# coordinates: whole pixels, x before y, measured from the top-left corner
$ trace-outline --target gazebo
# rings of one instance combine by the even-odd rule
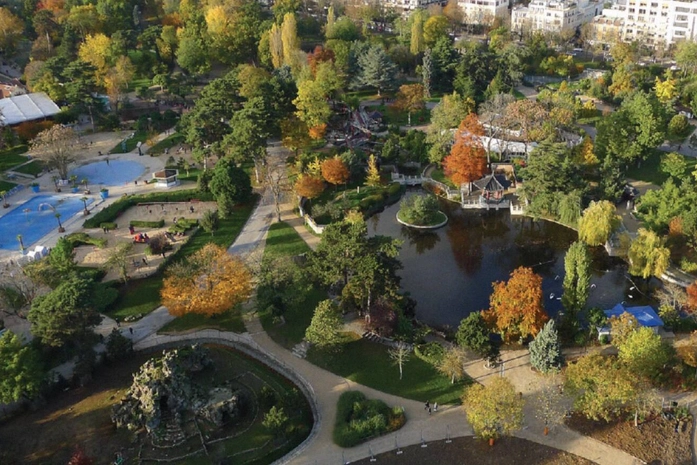
[[[480,201],[488,203],[501,203],[504,199],[504,194],[506,190],[510,185],[510,182],[506,179],[505,175],[495,174],[490,174],[477,181],[472,182],[476,189],[480,191]]]
[[[178,169],[165,169],[153,173],[152,176],[155,183],[155,187],[162,188],[167,188],[176,186],[180,184],[178,177]]]

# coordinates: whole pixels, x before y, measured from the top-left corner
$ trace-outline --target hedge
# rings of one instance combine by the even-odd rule
[[[112,230],[117,229],[117,223],[111,222],[103,222],[99,224],[99,227],[104,230]]]
[[[125,195],[112,204],[104,208],[100,211],[86,220],[83,224],[83,228],[96,228],[105,222],[112,222],[121,214],[133,206],[143,203],[185,202],[195,199],[203,201],[210,201],[214,199],[211,193],[205,193],[196,189],[195,189],[168,192],[156,192],[147,194],[133,195]]]
[[[107,240],[103,238],[94,238],[89,235],[85,233],[73,233],[66,236],[66,240],[74,247],[82,245],[93,245],[100,248],[104,248],[107,244]]]
[[[171,233],[183,233],[197,226],[198,226],[198,220],[194,219],[190,219],[182,218],[177,221],[177,223],[172,225],[168,230]]]
[[[337,413],[333,436],[334,442],[341,447],[352,447],[373,438],[399,429],[405,424],[406,420],[403,408],[399,407],[391,408],[380,400],[367,399],[365,395],[358,391],[346,391],[340,397],[337,404]]]
[[[439,365],[443,359],[445,355],[445,350],[442,345],[435,341],[424,344],[418,345],[414,347],[414,352],[417,357],[434,366],[434,367]]]
[[[134,227],[147,228],[159,228],[163,227],[165,223],[164,219],[162,219],[158,221],[147,221],[133,220],[130,222],[130,226]]]

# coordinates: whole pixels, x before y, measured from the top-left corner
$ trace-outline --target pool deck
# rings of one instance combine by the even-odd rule
[[[144,166],[143,174],[134,180],[138,181],[137,185],[132,181],[120,186],[108,186],[109,192],[109,198],[105,200],[100,199],[98,186],[88,185],[92,192],[90,196],[95,201],[87,207],[91,212],[98,211],[116,201],[124,194],[144,193],[159,190],[152,185],[147,185],[141,182],[151,178],[151,173],[164,168],[166,157],[153,157],[147,156],[148,147],[145,143],[141,148],[145,156],[139,156],[137,149],[129,153],[108,155],[110,160],[123,160],[138,162]],[[26,182],[27,187],[6,200],[11,204],[10,209],[0,209],[0,217],[25,202],[36,195],[47,194],[55,194],[55,188],[49,172],[34,180]],[[100,150],[105,153],[124,137],[124,133],[102,133],[91,136],[84,136],[83,140],[89,141],[92,136],[98,141],[82,150],[85,157],[75,164],[72,168],[93,162],[106,160],[104,156],[100,157],[95,154]],[[37,245],[48,247],[53,247],[61,236],[81,231],[85,216],[80,212],[69,218],[61,218],[66,233],[59,233],[57,227],[27,248],[32,249]],[[22,257],[17,243],[17,251],[0,249],[0,263]],[[30,182],[39,182],[40,192],[35,194],[29,186]],[[162,132],[157,138],[158,142],[168,136]],[[177,188],[191,188],[189,184]]]

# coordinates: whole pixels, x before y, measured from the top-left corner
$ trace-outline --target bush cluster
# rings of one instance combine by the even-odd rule
[[[416,345],[414,348],[414,353],[417,357],[434,366],[439,366],[445,355],[445,350],[442,345],[435,341],[424,344]]]
[[[400,407],[390,408],[383,402],[379,400],[368,400],[363,393],[356,391],[348,391],[343,393],[339,399],[337,407],[337,414],[333,437],[334,442],[341,447],[352,447],[374,437],[382,435],[399,429],[406,423],[405,411]]]
[[[163,227],[165,222],[164,219],[162,219],[158,221],[149,221],[133,220],[130,222],[130,226],[136,227],[147,228],[159,228]]]

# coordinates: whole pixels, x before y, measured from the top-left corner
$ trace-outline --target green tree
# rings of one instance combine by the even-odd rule
[[[454,134],[451,129],[456,128],[468,115],[474,111],[475,103],[473,99],[469,98],[464,98],[454,92],[452,94],[444,95],[440,102],[431,111],[431,123],[427,130],[427,136],[426,141],[432,146],[429,150],[429,161],[436,163],[440,163],[445,156],[449,153],[453,140]]]
[[[377,91],[380,96],[382,91],[391,89],[395,84],[396,66],[390,59],[384,49],[381,45],[372,45],[363,53],[359,56],[357,61],[359,70],[354,83],[355,87],[374,87]]]
[[[637,237],[632,242],[630,246],[628,256],[630,264],[629,273],[646,279],[652,276],[660,277],[663,273],[668,268],[670,260],[670,251],[665,245],[666,239],[659,236],[654,232],[640,227]]]
[[[608,201],[600,201],[598,202],[592,201],[589,206],[583,212],[579,222],[579,238],[587,244],[591,246],[596,246],[603,245],[609,239],[611,235],[619,226],[620,220],[616,213],[615,205]]]
[[[342,342],[341,333],[343,326],[343,322],[340,312],[332,300],[324,300],[318,304],[315,310],[310,324],[306,330],[305,339],[312,344],[321,349],[327,349],[336,347]]]
[[[117,328],[113,328],[112,331],[106,340],[106,357],[110,362],[114,362],[126,359],[132,355],[133,351],[133,344],[132,340],[124,336]]]
[[[423,29],[424,23],[422,11],[416,10],[411,16],[412,23],[410,41],[410,51],[413,55],[417,55],[425,50],[424,30]]]
[[[131,262],[130,258],[133,250],[133,242],[122,242],[118,244],[110,252],[104,265],[109,268],[114,269],[125,284],[128,282],[128,268]]]
[[[682,180],[686,173],[687,169],[687,164],[684,157],[678,153],[673,152],[666,155],[661,159],[660,170],[676,180]]]
[[[232,159],[240,164],[250,160],[254,163],[256,183],[261,183],[260,169],[266,156],[266,142],[269,135],[269,122],[270,116],[263,97],[254,97],[246,102],[241,110],[235,112],[230,121],[231,132],[224,137],[222,144],[227,150]]]
[[[262,425],[266,428],[275,436],[285,436],[285,430],[288,423],[289,419],[283,408],[281,407],[272,406],[268,412],[264,416],[262,423]]]
[[[467,388],[462,398],[462,402],[466,413],[468,422],[472,425],[475,435],[483,439],[494,439],[504,435],[508,435],[522,427],[524,400],[519,396],[511,382],[506,378],[497,377],[486,386],[476,383]]]
[[[565,265],[565,274],[563,284],[562,304],[567,311],[575,315],[583,309],[587,301],[590,288],[590,274],[591,256],[585,243],[576,240],[569,248],[565,256],[564,267]]]
[[[616,359],[598,354],[593,354],[582,357],[575,363],[570,364],[566,369],[565,389],[570,393],[574,400],[574,406],[576,410],[590,419],[610,421],[615,418],[634,403],[638,396],[639,390],[635,377]]]
[[[204,231],[209,232],[213,236],[216,229],[218,229],[219,221],[219,216],[217,210],[207,210],[202,216],[199,222]]]
[[[232,160],[224,158],[217,163],[215,167],[213,176],[209,184],[210,190],[216,198],[218,206],[218,210],[222,218],[226,218],[231,215],[236,204],[248,200],[252,192],[251,184],[249,175],[240,168],[236,166]]]
[[[549,320],[535,338],[529,345],[530,359],[531,366],[544,373],[560,370],[564,360],[558,333],[556,329],[554,320]]]
[[[52,248],[48,257],[48,262],[50,265],[56,272],[64,277],[72,273],[76,269],[75,256],[73,245],[64,237],[60,237],[57,242],[56,245]]]
[[[675,350],[668,344],[663,341],[660,335],[654,333],[652,329],[647,327],[641,327],[636,330],[631,332],[619,347],[619,360],[626,365],[630,372],[638,376],[644,377],[648,380],[652,380],[666,372],[668,366],[674,361],[675,355]]]
[[[485,357],[491,350],[492,343],[490,337],[490,331],[480,312],[473,312],[465,318],[461,320],[456,335],[456,341],[459,346],[466,348],[472,351],[480,357]]]
[[[444,16],[439,16],[432,16],[423,24],[423,35],[424,41],[427,47],[433,47],[440,38],[447,38],[448,26],[449,28],[448,19]]]
[[[176,54],[178,64],[185,70],[194,74],[199,75],[207,73],[211,68],[208,30],[205,19],[201,11],[197,11],[194,15],[187,23],[183,30],[179,35],[179,42]]]
[[[298,86],[298,93],[297,97],[293,102],[297,109],[296,116],[310,128],[312,128],[324,125],[328,122],[332,112],[321,84],[317,81],[308,79],[300,82]]]
[[[405,84],[400,87],[397,96],[397,100],[395,104],[397,108],[408,113],[408,126],[411,126],[411,116],[412,112],[421,110],[425,108],[425,97],[424,87],[420,84],[413,84],[409,85]]]
[[[9,330],[0,336],[0,403],[10,403],[32,398],[39,394],[45,375],[44,369],[39,354],[33,346],[23,346],[19,337]]]
[[[77,277],[70,277],[62,282],[52,291],[47,294],[34,299],[28,317],[33,335],[49,346],[60,347],[69,342],[77,342],[84,341],[86,337],[91,331],[92,326],[99,324],[101,317],[94,309],[93,283],[85,279]]]

